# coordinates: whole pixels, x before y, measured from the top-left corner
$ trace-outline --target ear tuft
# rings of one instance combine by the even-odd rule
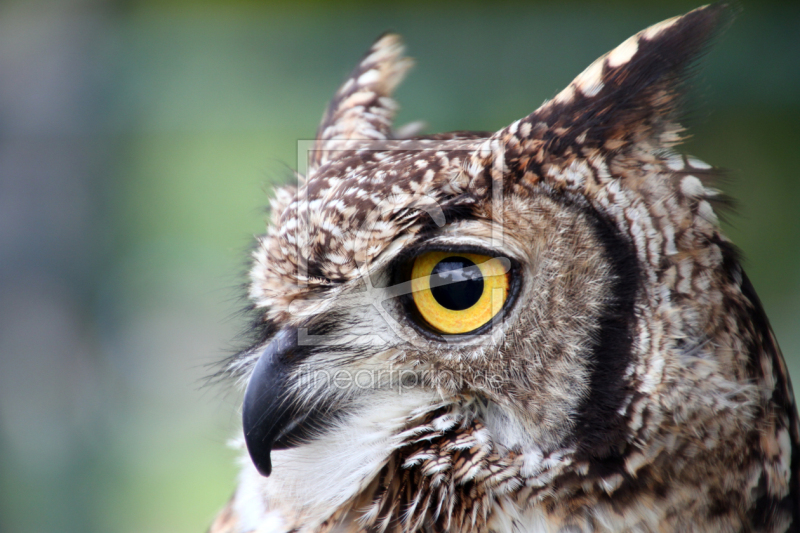
[[[548,128],[546,149],[553,155],[560,155],[571,147],[602,147],[613,150],[622,150],[634,143],[654,137],[660,147],[666,148],[680,142],[682,129],[677,121],[682,95],[682,86],[697,59],[704,53],[710,41],[732,17],[732,10],[728,5],[720,3],[702,7],[683,15],[666,20],[635,35],[596,61],[574,79],[567,88],[526,118],[497,133],[495,137],[508,140],[513,125],[518,142],[526,142],[518,133],[535,131],[537,125]]]
[[[391,95],[413,65],[413,60],[404,56],[405,47],[400,35],[388,33],[379,38],[335,94],[326,111],[317,133],[316,142],[310,157],[308,175],[310,176],[321,166],[335,157],[336,153],[346,148],[351,140],[385,140],[391,138],[393,121],[398,107]]]

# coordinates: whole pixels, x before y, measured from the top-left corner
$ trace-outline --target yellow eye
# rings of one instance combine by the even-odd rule
[[[469,253],[433,251],[421,254],[414,259],[411,275],[411,287],[413,300],[420,315],[433,329],[445,334],[458,334],[469,333],[490,321],[503,307],[509,293],[509,280],[508,269],[501,258]]]

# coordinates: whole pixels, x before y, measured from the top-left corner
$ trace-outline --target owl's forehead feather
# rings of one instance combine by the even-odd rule
[[[446,149],[438,141],[416,140],[412,141],[393,141],[376,149],[341,152],[339,156],[321,167],[280,206],[282,213],[273,219],[277,224],[269,228],[256,250],[251,295],[270,307],[280,307],[296,298],[301,298],[318,289],[324,289],[356,279],[384,250],[402,234],[412,235],[460,193],[460,165],[469,154],[467,150]]]

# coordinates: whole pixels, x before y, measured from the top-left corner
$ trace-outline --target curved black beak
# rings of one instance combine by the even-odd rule
[[[270,455],[271,451],[294,447],[319,437],[345,412],[343,404],[336,404],[323,398],[314,398],[313,402],[299,396],[297,388],[299,376],[292,374],[292,369],[309,354],[310,346],[299,346],[298,341],[298,330],[292,327],[281,330],[264,350],[256,364],[245,391],[243,407],[243,427],[246,446],[256,468],[263,476],[270,476],[272,468]]]
[[[288,328],[279,332],[265,350],[257,362],[246,389],[243,406],[243,430],[248,451],[258,471],[265,476],[269,476],[271,472],[270,452],[274,449],[290,447],[287,437],[302,421],[303,416],[297,416],[295,403],[287,394],[287,385],[288,371],[298,356],[297,332],[296,328]]]

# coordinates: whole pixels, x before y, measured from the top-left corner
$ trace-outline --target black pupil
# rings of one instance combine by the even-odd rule
[[[430,276],[431,292],[437,302],[446,309],[458,311],[468,309],[477,303],[483,293],[484,283],[480,269],[471,261],[463,257],[454,256],[443,259],[433,269]]]

